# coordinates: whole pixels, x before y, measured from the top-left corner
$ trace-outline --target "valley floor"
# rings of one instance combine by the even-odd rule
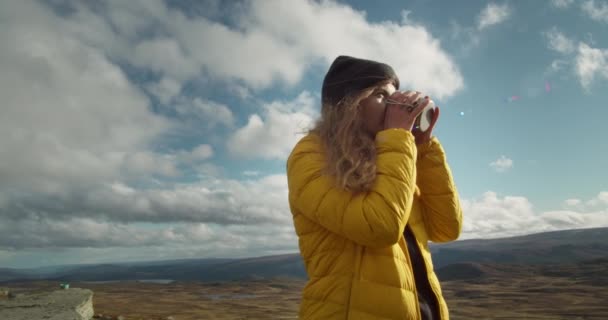
[[[166,319],[171,315],[175,320],[224,319],[296,319],[301,291],[305,284],[304,280],[260,280],[245,282],[222,282],[212,283],[178,282],[166,284],[131,282],[101,283],[70,283],[71,288],[87,288],[94,291],[94,304],[95,314],[122,316],[127,320],[136,319]],[[514,279],[487,278],[482,280],[452,281],[443,282],[443,290],[451,312],[451,319],[549,319],[553,320],[566,319],[608,319],[608,286],[604,283],[594,283],[589,281],[556,277],[533,276]],[[33,292],[41,290],[54,290],[59,288],[59,282],[33,282],[5,285],[17,292]]]

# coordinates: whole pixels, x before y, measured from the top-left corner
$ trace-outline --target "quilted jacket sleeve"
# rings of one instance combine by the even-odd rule
[[[346,191],[337,186],[333,178],[322,173],[325,163],[321,148],[320,142],[309,136],[301,140],[292,152],[287,161],[287,170],[290,208],[294,214],[301,213],[314,222],[333,232],[362,245],[372,247],[390,246],[398,241],[408,220],[412,204],[416,180],[416,163],[417,151],[412,133],[402,129],[387,129],[376,134],[377,160],[377,177],[371,191],[357,194]]]
[[[420,190],[422,204],[424,211],[423,216],[427,233],[430,241],[437,242],[447,242],[455,240],[459,237],[462,227],[462,210],[460,205],[459,196],[449,167],[447,163],[445,152],[436,136],[430,141],[418,147],[417,174],[417,183]]]

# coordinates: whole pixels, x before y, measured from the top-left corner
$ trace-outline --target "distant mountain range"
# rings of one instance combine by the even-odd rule
[[[430,244],[435,269],[441,280],[454,280],[483,277],[487,275],[498,276],[515,272],[543,272],[543,274],[576,272],[591,272],[608,269],[608,228],[594,228],[548,232],[510,238],[462,240],[444,244]],[[0,282],[28,281],[30,280],[79,281],[145,280],[152,279],[170,279],[178,281],[222,281],[264,279],[280,277],[306,279],[306,273],[299,253],[243,259],[189,259],[128,263],[111,263],[92,265],[79,265],[59,266],[29,269],[0,269]]]
[[[570,263],[539,265],[485,263],[466,262],[451,264],[435,270],[438,276],[442,281],[464,280],[469,281],[474,280],[481,281],[498,278],[507,279],[523,279],[536,276],[560,278],[561,277],[576,279],[580,282],[595,286],[601,286],[608,287],[608,258],[600,258],[590,260],[578,261]]]
[[[480,239],[464,240],[443,244],[430,244],[435,268],[440,268],[454,263],[465,262],[538,265],[572,263],[600,258],[608,257],[608,228],[595,228],[591,229],[579,229],[547,232],[515,237],[495,239]]]

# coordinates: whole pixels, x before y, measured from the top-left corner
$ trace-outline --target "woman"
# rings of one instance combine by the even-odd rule
[[[314,128],[296,144],[287,161],[289,200],[300,249],[309,280],[304,289],[299,314],[302,319],[449,319],[448,309],[432,264],[428,241],[439,242],[453,241],[460,236],[462,215],[458,196],[444,152],[437,138],[430,135],[439,115],[437,108],[428,131],[412,130],[416,117],[428,103],[428,97],[423,103],[413,105],[420,93],[410,96],[398,91],[399,81],[392,68],[383,63],[341,55],[332,64],[323,81],[321,117]],[[400,104],[386,103],[389,97]]]

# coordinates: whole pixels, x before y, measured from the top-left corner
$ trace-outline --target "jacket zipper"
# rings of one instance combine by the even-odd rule
[[[423,259],[423,266],[425,274],[425,277],[428,283],[435,301],[435,306],[436,310],[435,310],[439,316],[439,320],[444,318],[442,314],[442,309],[440,305],[440,301],[435,290],[431,284],[431,282],[429,278],[429,271],[428,273],[426,258],[425,260],[421,253],[421,256]],[[418,242],[417,239],[415,244],[422,253],[420,246],[418,246]]]
[[[418,296],[415,278],[412,261],[411,260],[406,238],[404,233],[402,239],[404,243],[404,247],[406,251],[406,256],[411,274],[411,278],[414,290],[414,297],[418,319],[422,319],[419,302],[418,300]],[[408,227],[406,224],[406,228]]]
[[[346,307],[347,309],[346,320],[350,320],[351,308],[351,304],[353,292],[353,288],[355,281],[359,281],[361,279],[361,275],[360,272],[363,254],[363,250],[366,248],[362,246],[358,246],[357,254],[356,259],[355,270],[350,288],[348,303]]]
[[[418,239],[411,228],[409,229],[414,237],[414,245],[417,247],[423,262],[422,264],[424,271],[426,281],[429,282],[429,286],[431,290],[434,300],[435,298],[435,303],[436,311],[440,319],[443,319],[443,317],[439,299],[433,287],[430,283],[429,274],[427,266],[426,260],[422,254],[422,250],[418,244]],[[407,248],[407,242],[406,247],[408,250],[408,260],[411,266],[413,267],[409,254],[409,248]],[[419,314],[419,318],[421,319],[420,308],[418,301],[418,299],[416,299],[418,307]],[[414,279],[414,285],[416,288],[415,277]],[[416,293],[417,295],[417,290]]]

